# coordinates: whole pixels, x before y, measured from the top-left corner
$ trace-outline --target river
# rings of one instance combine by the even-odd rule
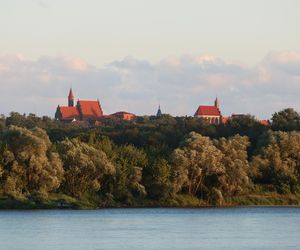
[[[228,249],[232,250],[241,249],[281,250],[290,249],[300,249],[300,207],[251,207],[249,208],[214,208],[192,209],[170,209],[166,208],[148,209],[122,209],[80,210],[32,210],[28,211],[14,210],[0,211],[0,249],[7,250],[68,250],[123,249],[127,250],[168,249],[172,250],[181,249]]]

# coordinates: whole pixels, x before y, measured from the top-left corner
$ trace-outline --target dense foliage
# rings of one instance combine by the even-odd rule
[[[159,117],[141,117],[129,122],[116,119],[102,120],[100,126],[92,127],[83,122],[64,124],[47,117],[38,117],[33,114],[23,115],[14,112],[8,117],[0,116],[0,201],[9,199],[27,202],[42,203],[52,198],[64,203],[86,202],[95,206],[145,206],[218,205],[235,204],[236,198],[251,195],[286,195],[300,197],[300,115],[293,109],[286,109],[274,114],[270,126],[263,125],[250,115],[231,119],[227,124],[211,125],[204,120],[191,117],[174,117],[167,115]]]

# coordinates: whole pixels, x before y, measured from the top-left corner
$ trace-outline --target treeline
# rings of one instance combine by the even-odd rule
[[[63,124],[48,117],[38,117],[33,114],[23,115],[14,112],[7,117],[0,117],[0,202],[15,201],[33,204],[50,204],[54,206],[105,207],[132,206],[188,206],[213,205],[256,204],[260,198],[275,197],[275,200],[265,200],[260,203],[281,203],[280,199],[287,199],[282,204],[300,204],[300,116],[294,109],[286,109],[272,115],[270,126],[263,125],[253,117],[249,115],[232,119],[227,124],[211,125],[204,120],[191,117],[174,117],[167,115],[160,117],[139,117],[134,121],[129,122],[116,119],[103,120],[100,126],[90,127],[88,123],[80,123]]]

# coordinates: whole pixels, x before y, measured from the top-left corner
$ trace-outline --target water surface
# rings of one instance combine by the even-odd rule
[[[48,250],[52,249],[69,250],[125,249],[131,250],[138,249],[146,250],[151,249],[225,249],[259,249],[266,250],[273,249],[277,250],[294,249],[300,249],[300,208],[294,207],[268,207],[258,207],[254,208],[188,209],[107,209],[90,211],[56,210],[12,211],[0,211],[0,250]]]

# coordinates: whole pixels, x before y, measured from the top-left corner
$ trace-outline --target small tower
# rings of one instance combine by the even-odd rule
[[[163,116],[162,115],[161,108],[160,107],[160,103],[158,109],[156,116],[159,117]]]
[[[74,105],[74,97],[73,92],[71,87],[70,89],[68,99],[68,105],[69,107],[73,107]]]
[[[218,108],[219,109],[220,108],[220,104],[218,98],[216,97],[214,104],[214,106]]]

